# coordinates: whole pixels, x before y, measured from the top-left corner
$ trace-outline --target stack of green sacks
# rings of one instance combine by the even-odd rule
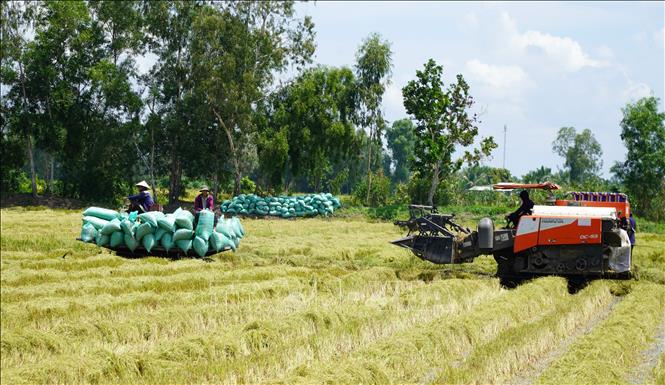
[[[262,216],[278,216],[284,218],[313,216],[320,215],[327,216],[333,213],[335,209],[341,207],[340,200],[329,193],[322,193],[300,196],[259,197],[253,194],[249,195],[241,194],[223,202],[221,206],[222,213]]]
[[[96,207],[90,207],[83,212],[83,223],[80,238],[85,242],[93,242],[100,246],[107,246],[113,248],[124,245],[132,251],[142,246],[148,253],[157,245],[161,245],[167,252],[176,246],[186,254],[192,249],[201,257],[205,256],[210,249],[218,252],[229,248],[235,251],[239,244],[240,239],[244,236],[244,229],[238,218],[220,218],[216,227],[214,227],[215,218],[214,213],[208,210],[201,211],[195,230],[193,224],[195,216],[188,211],[179,208],[172,213],[165,214],[161,212],[149,212],[141,214],[134,212],[127,214],[108,209]]]

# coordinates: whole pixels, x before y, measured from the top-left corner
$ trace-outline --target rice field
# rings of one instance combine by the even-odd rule
[[[494,276],[495,264],[491,257],[478,258],[473,264],[437,267],[387,243],[402,234],[392,223],[366,221],[363,217],[289,220],[242,220],[247,233],[236,253],[221,253],[209,260],[191,259],[173,260],[158,258],[128,259],[75,240],[80,231],[81,212],[38,208],[14,208],[1,210],[0,287],[1,338],[0,379],[2,384],[45,383],[316,383],[577,384],[665,384],[665,234],[639,233],[634,260],[639,279],[628,281],[595,281],[574,295],[568,293],[566,280],[555,277],[538,278],[510,290],[502,288]]]

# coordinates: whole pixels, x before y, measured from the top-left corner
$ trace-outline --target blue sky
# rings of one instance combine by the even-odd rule
[[[299,16],[310,15],[315,23],[317,49],[314,63],[334,66],[353,65],[357,49],[363,38],[376,31],[392,43],[394,69],[391,83],[384,97],[384,113],[389,122],[407,116],[402,105],[401,89],[431,57],[444,66],[444,81],[450,82],[458,72],[464,75],[477,102],[476,111],[481,113],[480,135],[493,136],[500,146],[486,164],[501,167],[503,159],[503,125],[508,125],[506,167],[515,175],[519,176],[542,165],[556,170],[562,167],[563,160],[552,152],[551,145],[559,128],[565,126],[591,130],[603,148],[603,174],[607,177],[615,161],[624,159],[625,149],[620,138],[621,108],[628,102],[650,94],[660,98],[663,109],[665,67],[664,50],[665,2],[544,2],[540,3],[420,2],[322,2],[297,4]]]

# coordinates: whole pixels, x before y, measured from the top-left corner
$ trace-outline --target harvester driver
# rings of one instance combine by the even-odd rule
[[[519,195],[522,202],[520,207],[514,212],[510,214],[505,217],[508,222],[508,227],[516,227],[519,221],[519,218],[524,215],[531,215],[534,206],[534,202],[529,197],[528,191],[522,190]]]
[[[154,204],[154,201],[149,191],[150,187],[145,180],[144,180],[134,185],[139,188],[139,193],[135,195],[128,196],[130,203],[129,212],[134,211],[145,212],[149,211]]]

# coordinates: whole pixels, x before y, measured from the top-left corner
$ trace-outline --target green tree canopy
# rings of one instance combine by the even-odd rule
[[[410,174],[408,160],[414,150],[415,136],[415,127],[412,121],[408,118],[404,118],[393,122],[392,126],[386,129],[387,146],[391,153],[388,159],[392,170],[392,180],[396,183],[404,183],[408,181]]]
[[[584,129],[581,133],[577,133],[574,127],[562,127],[559,131],[556,140],[552,143],[553,151],[557,154],[565,159],[564,167],[569,173],[570,184],[579,185],[596,177],[602,166],[602,150],[600,145],[592,133],[589,129]]]
[[[482,139],[478,148],[465,152],[463,156],[457,159],[452,158],[459,145],[462,149],[471,146],[478,135],[477,116],[468,112],[475,102],[469,94],[469,87],[461,74],[457,75],[456,82],[449,85],[446,90],[442,77],[444,68],[431,59],[424,65],[424,70],[416,71],[417,80],[412,80],[402,89],[406,111],[413,116],[416,122],[414,155],[411,169],[430,181],[427,203],[433,205],[434,195],[439,185],[441,178],[459,170],[465,161],[471,164],[478,162],[483,156],[488,156],[496,146],[492,137]]]
[[[626,160],[622,162],[617,162],[612,168],[613,173],[622,181],[632,200],[635,204],[636,212],[651,218],[662,221],[665,217],[665,112],[658,111],[659,99],[654,97],[645,97],[634,103],[629,103],[622,109],[623,118],[620,124],[622,130],[621,137],[627,149]]]

